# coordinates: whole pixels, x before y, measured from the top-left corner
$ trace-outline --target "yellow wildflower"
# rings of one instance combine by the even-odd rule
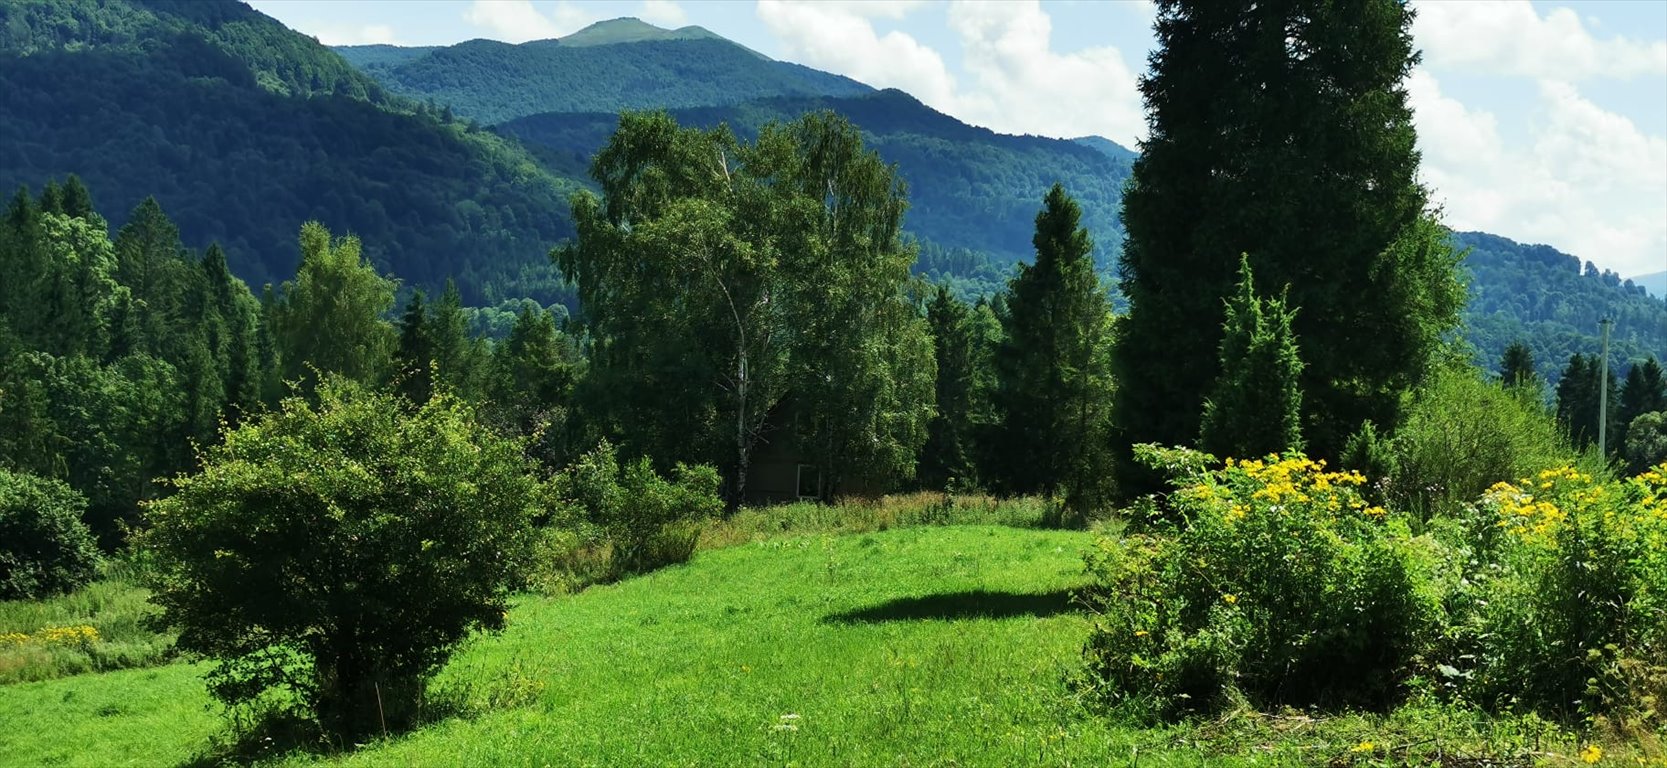
[[[1603,755],[1603,750],[1595,744],[1589,744],[1580,752],[1580,757],[1583,762],[1587,764],[1594,764],[1600,761]]]
[[[1368,740],[1369,741],[1362,741],[1351,750],[1354,752],[1358,753],[1373,752],[1376,746],[1373,742]]]
[[[1238,600],[1237,596],[1229,593],[1222,596],[1223,601],[1231,605],[1236,604]]]

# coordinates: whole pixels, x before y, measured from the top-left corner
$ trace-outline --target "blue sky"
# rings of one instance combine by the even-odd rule
[[[1408,82],[1424,155],[1423,178],[1454,228],[1485,230],[1526,242],[1544,242],[1627,276],[1667,270],[1667,0],[1528,2],[1524,0],[1415,0],[1414,36],[1425,57]],[[668,28],[694,23],[772,57],[843,74],[877,87],[900,87],[941,111],[999,131],[1067,137],[1097,133],[1134,148],[1145,133],[1144,115],[1136,86],[1154,42],[1150,27],[1154,9],[1146,0],[964,0],[949,3],[889,0],[253,0],[252,6],[328,44],[446,45],[477,37],[516,42],[565,35],[596,21],[630,15]]]

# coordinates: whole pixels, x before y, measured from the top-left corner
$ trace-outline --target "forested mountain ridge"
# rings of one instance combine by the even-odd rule
[[[1649,295],[1643,286],[1545,245],[1529,245],[1483,232],[1457,232],[1452,236],[1456,247],[1469,250],[1463,264],[1470,277],[1469,303],[1464,316],[1465,336],[1476,348],[1484,367],[1497,367],[1506,346],[1517,340],[1527,345],[1533,353],[1539,375],[1547,381],[1556,381],[1572,354],[1592,354],[1600,348],[1600,321],[1606,317],[1616,322],[1610,335],[1613,361],[1639,360],[1667,351],[1667,301]]]
[[[513,44],[478,39],[442,48],[390,50],[389,46],[352,46],[335,49],[391,91],[409,97],[448,105],[464,117],[491,124],[546,112],[617,112],[628,109],[677,108],[731,104],[758,98],[785,96],[849,96],[873,92],[870,87],[849,79],[791,63],[775,61],[700,28],[665,30],[629,18],[598,23],[564,38]]]
[[[374,81],[312,38],[298,34],[242,3],[225,0],[117,0],[109,3],[86,0],[10,0],[0,6],[0,55],[21,56],[57,51],[116,50],[149,52],[178,44],[181,35],[206,42],[248,66],[260,86],[284,95],[336,94],[382,103],[387,97]]]
[[[187,245],[198,248],[219,240],[234,271],[255,285],[292,273],[297,258],[293,234],[309,218],[361,236],[375,265],[435,290],[448,276],[457,278],[466,300],[477,305],[521,295],[552,303],[565,297],[547,262],[548,249],[570,234],[565,198],[578,184],[551,174],[513,142],[387,92],[330,50],[242,4],[225,0],[174,3],[157,0],[26,2],[0,4],[0,131],[0,188],[32,187],[74,172],[88,181],[104,210],[124,212],[153,195],[178,223]]]

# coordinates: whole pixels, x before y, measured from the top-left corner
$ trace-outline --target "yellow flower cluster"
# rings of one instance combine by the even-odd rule
[[[1370,517],[1382,517],[1388,513],[1382,507],[1368,506],[1357,491],[1367,480],[1358,472],[1326,472],[1326,463],[1299,456],[1278,457],[1271,456],[1264,460],[1237,460],[1229,458],[1223,470],[1180,491],[1181,499],[1215,511],[1230,520],[1239,520],[1249,515],[1253,509],[1284,514],[1294,505],[1313,505],[1318,509],[1335,514],[1349,510]]]
[[[45,627],[33,635],[18,632],[0,633],[0,645],[19,645],[33,641],[48,645],[84,645],[96,642],[101,638],[95,627],[87,625]]]
[[[77,625],[61,627],[47,627],[42,630],[40,636],[47,644],[56,644],[71,645],[92,643],[99,640],[99,634],[96,628],[88,625]]]
[[[1646,514],[1660,521],[1667,521],[1667,461],[1631,479],[1628,483],[1639,492],[1640,504]]]
[[[1625,538],[1642,537],[1645,542],[1667,543],[1667,463],[1620,484],[1612,485],[1597,482],[1589,475],[1568,467],[1549,469],[1514,483],[1498,482],[1485,493],[1484,501],[1491,503],[1498,516],[1497,525],[1525,542],[1547,546],[1553,545],[1558,532],[1574,516],[1597,523]]]
[[[1566,519],[1566,513],[1551,501],[1545,500],[1510,483],[1500,482],[1491,487],[1486,493],[1485,498],[1493,503],[1499,516],[1498,525],[1525,541],[1548,544],[1554,539],[1557,531]],[[1523,486],[1531,487],[1530,481],[1524,479]]]

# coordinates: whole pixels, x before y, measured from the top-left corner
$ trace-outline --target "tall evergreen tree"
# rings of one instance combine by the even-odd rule
[[[1211,398],[1205,402],[1199,442],[1202,449],[1220,457],[1253,458],[1302,449],[1300,376],[1302,367],[1292,329],[1293,312],[1287,309],[1283,299],[1264,299],[1255,294],[1253,273],[1247,257],[1241,257],[1238,288],[1227,302],[1225,328],[1220,350],[1221,373]]]
[[[504,427],[514,432],[536,436],[531,448],[547,465],[560,465],[574,457],[572,407],[574,390],[583,373],[583,361],[572,339],[559,332],[551,313],[524,307],[508,335],[493,351],[487,383],[492,410]]]
[[[1617,410],[1616,419],[1617,427],[1611,441],[1611,453],[1623,454],[1629,426],[1636,418],[1646,413],[1667,411],[1667,380],[1664,380],[1663,369],[1653,355],[1645,360],[1632,365],[1621,387],[1617,401],[1610,406]]]
[[[1511,388],[1538,389],[1539,383],[1532,351],[1526,344],[1519,340],[1507,346],[1502,356],[1500,364],[1500,379],[1504,387]]]
[[[999,452],[992,469],[1003,490],[1013,493],[1067,493],[1074,509],[1082,513],[1104,498],[1108,471],[1110,385],[1108,351],[1111,313],[1107,296],[1094,272],[1091,239],[1079,225],[1081,210],[1058,184],[1049,191],[1036,221],[1034,264],[1020,266],[1007,291],[1003,339],[995,354],[996,388],[993,401],[1000,425]]]
[[[1615,368],[1609,368],[1607,380],[1599,382],[1603,372],[1600,358],[1596,355],[1577,354],[1572,356],[1558,383],[1557,390],[1557,418],[1576,447],[1583,449],[1596,443],[1599,433],[1599,418],[1602,394],[1600,386],[1608,388],[1608,435],[1611,449],[1615,446],[1619,419],[1618,407],[1619,402]]]
[[[414,404],[427,403],[433,391],[433,369],[435,353],[429,315],[421,289],[414,291],[401,317],[393,373],[397,390]]]
[[[1182,443],[1197,436],[1205,392],[1218,377],[1223,298],[1231,291],[1237,255],[1251,253],[1263,281],[1289,287],[1288,301],[1301,309],[1293,328],[1303,345],[1304,432],[1312,452],[1334,457],[1363,421],[1394,426],[1401,394],[1415,382],[1461,309],[1463,290],[1455,275],[1456,259],[1417,179],[1418,155],[1404,80],[1417,60],[1410,33],[1412,10],[1399,0],[1286,0],[1256,4],[1159,0],[1156,27],[1159,46],[1140,85],[1148,110],[1149,131],[1123,203],[1128,237],[1121,261],[1122,288],[1130,303],[1119,335],[1117,417],[1122,442]],[[1137,482],[1124,490],[1141,491],[1154,481],[1125,460],[1122,475]]]
[[[84,219],[95,214],[94,208],[89,190],[75,174],[69,174],[62,189],[62,205],[64,214],[73,218],[80,218]]]
[[[184,360],[190,343],[188,337],[195,327],[194,318],[188,316],[185,299],[193,281],[187,255],[181,241],[178,229],[153,198],[146,197],[131,213],[115,239],[115,279],[129,289],[134,303],[133,322],[142,341],[140,349],[173,362]]]
[[[451,391],[467,398],[477,395],[482,355],[479,341],[470,336],[460,294],[454,281],[448,279],[440,299],[432,308],[428,328],[440,379]]]
[[[1632,365],[1620,394],[1621,419],[1627,421],[1649,412],[1667,411],[1667,378],[1660,363],[1653,356]]]
[[[216,328],[219,337],[213,341],[222,377],[223,402],[221,416],[234,426],[241,421],[242,416],[257,408],[261,400],[261,377],[256,325],[260,322],[258,303],[246,284],[231,274],[224,252],[217,243],[210,245],[200,263],[210,311],[219,319]]]
[[[929,425],[927,440],[922,452],[918,478],[923,487],[938,489],[957,484],[965,485],[976,484],[979,480],[977,439],[980,431],[991,422],[988,405],[991,349],[977,326],[978,310],[955,298],[945,286],[939,285],[927,309],[937,365],[936,394],[937,411]]]

